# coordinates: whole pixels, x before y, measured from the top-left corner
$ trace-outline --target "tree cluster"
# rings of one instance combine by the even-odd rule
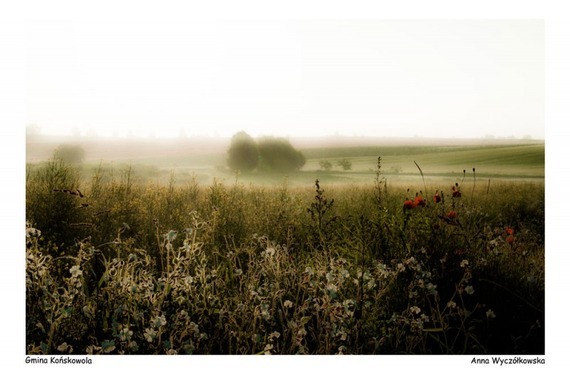
[[[259,171],[289,172],[299,170],[305,164],[306,160],[302,153],[294,148],[288,140],[283,138],[269,137],[265,137],[256,142],[247,132],[241,131],[233,136],[228,151],[227,165],[233,170],[238,170],[242,172],[250,172],[256,169]]]

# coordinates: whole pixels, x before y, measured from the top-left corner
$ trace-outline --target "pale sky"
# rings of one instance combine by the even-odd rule
[[[27,108],[26,123],[38,126],[42,134],[96,133],[100,136],[178,136],[182,130],[188,135],[209,135],[230,136],[243,129],[252,135],[307,136],[326,135],[408,137],[482,137],[486,135],[544,138],[544,61],[545,55],[544,22],[539,20],[235,20],[137,19],[75,17],[41,20],[32,25],[28,46]]]

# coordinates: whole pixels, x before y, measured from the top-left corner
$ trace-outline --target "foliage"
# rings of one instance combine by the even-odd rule
[[[237,170],[243,172],[249,172],[253,170],[258,166],[259,154],[256,142],[252,137],[245,132],[241,131],[234,135],[232,138],[228,152],[227,165],[233,170]]]
[[[57,243],[58,248],[65,248],[74,242],[81,230],[77,225],[83,221],[83,211],[81,207],[83,194],[79,188],[79,177],[75,168],[60,160],[50,160],[44,165],[34,170],[28,167],[26,178],[26,204],[27,220]]]
[[[337,165],[340,166],[343,170],[347,171],[352,169],[352,164],[348,159],[344,158],[337,161]]]
[[[289,172],[297,170],[303,167],[306,161],[303,154],[294,148],[289,141],[283,138],[265,137],[258,142],[258,147],[260,155],[260,169],[281,172]]]
[[[303,187],[289,187],[286,182],[276,187],[229,185],[217,180],[207,187],[193,182],[175,185],[174,177],[168,187],[141,183],[129,167],[116,174],[96,170],[90,180],[82,184],[67,165],[55,161],[27,172],[26,280],[26,353],[31,354],[382,354],[412,353],[425,354],[544,354],[544,186],[524,182],[472,187],[465,183],[421,184],[421,191],[386,184],[379,158],[374,186],[330,186],[322,180]]]
[[[262,138],[257,142],[245,132],[242,131],[233,136],[228,153],[227,163],[230,169],[247,173],[257,169],[263,172],[271,171],[276,172],[291,172],[299,169],[304,165],[306,161],[302,153],[294,148],[289,141],[283,138],[267,137]]]

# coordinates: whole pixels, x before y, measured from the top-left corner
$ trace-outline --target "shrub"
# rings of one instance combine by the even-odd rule
[[[253,138],[245,132],[241,131],[234,135],[232,138],[228,152],[227,164],[232,170],[236,170],[244,172],[249,172],[255,169],[258,165],[259,155],[257,145]]]
[[[289,141],[283,138],[266,137],[259,140],[258,147],[260,155],[260,169],[281,172],[289,172],[297,170],[303,167],[306,162],[306,160],[302,153],[294,148]]]

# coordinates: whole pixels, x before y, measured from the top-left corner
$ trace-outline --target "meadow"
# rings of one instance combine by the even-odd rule
[[[26,354],[544,354],[544,276],[544,144],[509,144],[483,145],[353,146],[304,147],[307,163],[300,173],[267,175],[232,173],[224,168],[223,152],[184,159],[177,155],[143,155],[112,163],[92,160],[76,166],[52,159],[28,164],[26,172]],[[352,168],[323,170],[321,161],[350,160]]]

